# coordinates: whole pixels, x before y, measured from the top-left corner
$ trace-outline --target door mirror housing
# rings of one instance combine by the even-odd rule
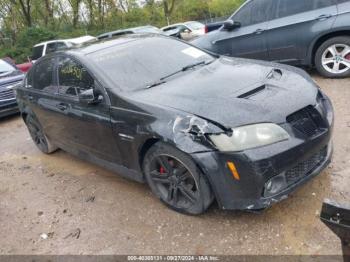
[[[103,100],[103,96],[97,91],[93,89],[89,89],[84,91],[79,94],[79,101],[84,104],[90,105],[97,104],[101,103]]]
[[[229,20],[228,20],[224,22],[223,27],[224,30],[231,31],[240,27],[241,27],[241,23],[237,21]]]

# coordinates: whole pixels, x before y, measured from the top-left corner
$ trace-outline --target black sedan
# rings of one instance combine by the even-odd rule
[[[0,58],[0,117],[3,117],[14,114],[19,112],[16,100],[15,95],[14,87],[19,84],[23,81],[24,75],[21,71],[16,68],[16,66]]]
[[[189,214],[199,214],[205,211],[215,199],[222,209],[261,210],[283,199],[298,187],[321,172],[330,162],[332,153],[331,134],[333,123],[333,112],[331,102],[304,71],[287,66],[264,62],[215,56],[181,41],[159,35],[129,35],[121,38],[97,42],[81,48],[48,55],[37,62],[27,75],[24,85],[17,90],[18,101],[23,118],[36,145],[45,153],[51,153],[59,148],[110,169],[123,176],[142,182],[147,182],[155,195],[168,206],[177,211]]]

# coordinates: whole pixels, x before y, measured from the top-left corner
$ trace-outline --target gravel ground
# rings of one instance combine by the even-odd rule
[[[342,202],[350,202],[350,166],[350,80],[329,80],[315,76],[316,80],[333,101],[336,115],[336,121],[334,137],[335,151],[334,160],[331,166],[319,176],[297,191],[288,199],[259,214],[219,210],[214,204],[205,215],[194,217],[178,214],[163,206],[150,192],[147,186],[131,182],[97,166],[82,161],[62,151],[49,156],[44,155],[38,151],[32,142],[21,118],[16,116],[0,120],[0,133],[1,137],[0,160],[0,254],[193,254],[229,255],[234,254],[341,254],[340,241],[319,221],[319,211],[324,198],[330,198]]]

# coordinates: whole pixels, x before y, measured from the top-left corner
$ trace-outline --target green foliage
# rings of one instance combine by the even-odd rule
[[[0,57],[10,57],[16,60],[17,63],[25,62],[31,54],[31,50],[34,45],[41,42],[51,40],[56,38],[58,36],[55,33],[43,28],[36,28],[30,27],[32,28],[26,28],[22,31],[20,33],[14,46],[10,47],[5,47],[0,49]]]
[[[16,44],[17,47],[22,48],[32,47],[34,45],[40,42],[51,40],[55,39],[57,36],[57,34],[46,29],[42,28],[36,28],[33,27],[25,29],[18,36]]]
[[[139,6],[140,0],[70,0],[66,1],[44,0],[0,0],[0,57],[9,56],[13,58],[19,63],[27,60],[27,56],[31,56],[31,50],[34,45],[41,42],[53,39],[63,39],[76,37],[87,34],[96,35],[109,31],[144,25],[151,25],[162,27],[170,23],[174,23],[193,20],[203,20],[210,21],[211,18],[228,16],[234,12],[245,0],[143,0],[144,5]],[[23,3],[24,7],[18,3]],[[80,10],[78,14],[76,10]]]

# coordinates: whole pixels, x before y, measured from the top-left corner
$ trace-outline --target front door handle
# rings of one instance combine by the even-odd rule
[[[57,108],[62,111],[66,111],[68,107],[68,105],[63,103],[59,103],[61,104],[56,105]]]
[[[264,32],[266,30],[262,29],[257,29],[255,32],[255,34],[260,34]]]
[[[326,20],[332,17],[332,15],[328,14],[325,14],[321,15],[315,19],[321,21]]]

